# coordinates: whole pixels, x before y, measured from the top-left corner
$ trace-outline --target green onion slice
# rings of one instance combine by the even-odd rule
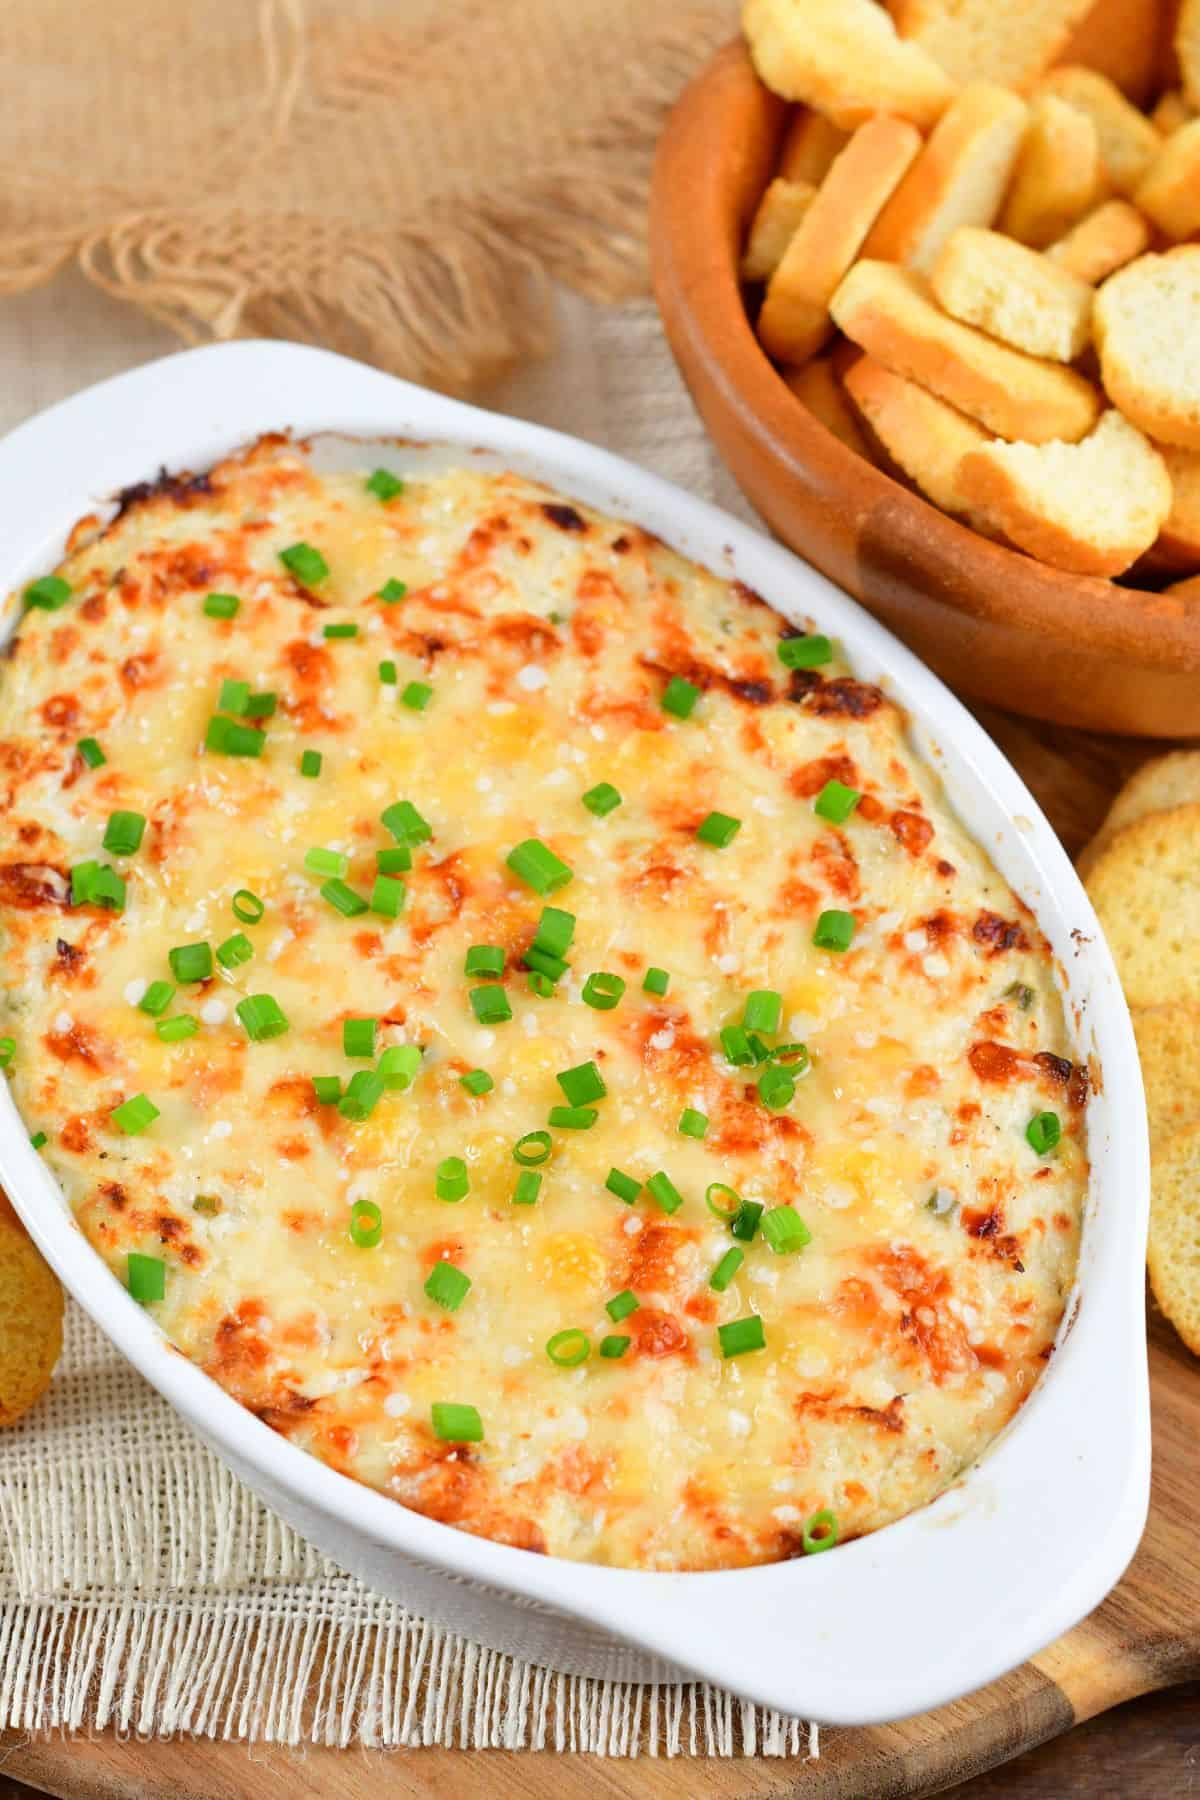
[[[377,1064],[376,1073],[381,1080],[385,1089],[392,1091],[404,1091],[409,1087],[420,1070],[423,1052],[419,1046],[404,1044],[387,1047],[382,1053]]]
[[[186,1040],[197,1033],[199,1029],[199,1022],[193,1015],[181,1014],[157,1020],[155,1026],[156,1034],[162,1042],[174,1042]]]
[[[403,582],[394,578],[389,578],[380,589],[377,597],[386,604],[393,604],[403,600],[407,594],[407,585]]]
[[[436,1192],[439,1199],[446,1202],[459,1202],[467,1196],[470,1186],[468,1170],[465,1161],[461,1158],[452,1156],[439,1163],[436,1173]]]
[[[426,709],[433,697],[434,690],[431,685],[413,680],[406,685],[400,695],[401,703],[411,710],[420,712]]]
[[[484,1430],[480,1414],[474,1405],[436,1402],[431,1406],[431,1422],[434,1435],[442,1441],[458,1443],[479,1442],[484,1439]]]
[[[205,598],[202,609],[205,616],[216,619],[229,620],[235,617],[240,607],[240,599],[235,595],[223,593],[210,593]]]
[[[607,782],[601,782],[583,794],[582,803],[594,816],[604,817],[622,805],[622,796],[615,786]]]
[[[555,1334],[546,1344],[547,1355],[557,1366],[568,1368],[580,1366],[590,1355],[590,1340],[586,1332],[577,1328],[569,1328]]]
[[[434,1266],[424,1284],[424,1291],[427,1297],[446,1310],[453,1312],[458,1310],[472,1285],[471,1279],[451,1262],[440,1259]]]
[[[532,1170],[525,1170],[518,1177],[512,1197],[512,1205],[531,1205],[536,1203],[542,1181],[541,1174]]]
[[[368,1118],[385,1091],[385,1080],[374,1070],[359,1070],[351,1078],[344,1093],[338,1103],[339,1114],[348,1120],[359,1122]]]
[[[757,1088],[762,1104],[772,1111],[784,1110],[795,1097],[795,1079],[788,1069],[774,1063],[767,1063],[757,1081]]]
[[[493,1025],[509,1021],[513,1015],[506,991],[500,986],[480,986],[468,990],[468,1000],[478,1022],[482,1025]]]
[[[665,1172],[659,1171],[646,1182],[646,1188],[661,1210],[669,1215],[678,1210],[683,1203],[683,1197],[675,1187]]]
[[[632,1342],[632,1338],[625,1335],[612,1334],[604,1336],[599,1345],[599,1354],[602,1358],[615,1360],[624,1356]]]
[[[368,902],[338,877],[325,882],[319,890],[322,897],[333,909],[346,917],[358,916],[368,911]]]
[[[827,781],[814,801],[814,811],[816,815],[834,824],[843,824],[862,800],[862,793],[832,778]]]
[[[707,1133],[709,1122],[707,1115],[693,1108],[685,1108],[680,1116],[678,1127],[679,1135],[701,1140]]]
[[[752,1242],[757,1232],[764,1209],[762,1204],[754,1201],[743,1200],[730,1223],[731,1235],[742,1242]]]
[[[614,1194],[626,1204],[631,1205],[635,1202],[642,1190],[642,1183],[614,1167],[610,1171],[605,1183],[606,1190]]]
[[[597,1109],[590,1107],[553,1106],[549,1112],[548,1123],[552,1128],[574,1130],[586,1130],[595,1125],[599,1116]]]
[[[836,909],[828,909],[820,914],[813,935],[813,943],[817,947],[839,952],[844,951],[850,947],[855,933],[856,921],[852,913]]]
[[[323,761],[322,754],[312,749],[306,749],[302,752],[299,762],[299,770],[301,775],[306,778],[313,779],[320,777]]]
[[[459,1077],[460,1084],[466,1091],[474,1097],[479,1097],[493,1090],[495,1084],[493,1079],[485,1070],[477,1068]]]
[[[140,1010],[155,1018],[164,1013],[174,996],[176,990],[173,984],[160,978],[149,985],[138,1004]]]
[[[741,820],[714,810],[709,813],[698,828],[696,834],[698,841],[717,848],[725,848],[731,843],[741,829]]]
[[[218,946],[216,952],[217,961],[226,969],[231,970],[249,961],[253,955],[253,946],[243,932],[236,932]]]
[[[102,847],[113,855],[130,856],[140,848],[147,823],[145,816],[138,812],[117,810],[109,815],[102,841]]]
[[[277,1001],[269,993],[245,997],[235,1008],[237,1014],[251,1040],[257,1042],[267,1041],[288,1032],[289,1023]]]
[[[469,947],[465,958],[464,973],[469,976],[499,977],[503,975],[506,958],[505,950],[499,946],[483,944],[476,944]]]
[[[77,742],[76,748],[82,760],[89,769],[94,769],[105,764],[107,759],[97,740],[93,737],[84,737]]]
[[[372,1059],[375,1054],[375,1043],[378,1021],[372,1017],[346,1018],[343,1022],[343,1052],[349,1058],[359,1058]]]
[[[631,1289],[624,1289],[605,1303],[605,1309],[612,1321],[617,1323],[639,1309],[639,1303]]]
[[[731,1246],[718,1261],[710,1276],[709,1285],[714,1291],[724,1292],[735,1277],[744,1260],[744,1253],[738,1246]]]
[[[595,1062],[589,1061],[558,1073],[556,1079],[568,1103],[572,1106],[583,1106],[607,1096],[607,1088]]]
[[[506,866],[517,876],[540,895],[547,896],[568,885],[573,878],[573,871],[540,840],[532,838],[517,844],[506,858]]]
[[[831,661],[833,657],[833,648],[829,637],[818,634],[810,634],[806,636],[782,638],[778,646],[779,661],[788,669],[801,669],[818,667]]]
[[[404,489],[404,482],[385,467],[378,467],[365,482],[365,488],[382,502],[386,503],[400,495]]]
[[[51,611],[59,610],[70,599],[72,591],[69,584],[60,576],[51,575],[37,579],[25,587],[23,598],[28,607]]]
[[[1061,1121],[1056,1113],[1048,1111],[1035,1115],[1030,1121],[1026,1129],[1026,1140],[1038,1155],[1045,1155],[1057,1147],[1061,1140]]]
[[[626,981],[614,973],[602,971],[588,976],[582,990],[581,997],[584,1003],[596,1010],[607,1011],[616,1007],[625,991]]]
[[[349,871],[349,855],[321,847],[312,847],[305,852],[304,867],[310,873],[324,877],[344,877]]]
[[[265,912],[265,903],[249,889],[241,888],[234,893],[231,904],[234,914],[241,922],[253,924],[260,922]]]
[[[743,1204],[742,1198],[732,1187],[720,1182],[714,1182],[707,1187],[705,1198],[709,1211],[723,1223],[729,1224],[734,1220]]]
[[[670,980],[670,976],[667,971],[657,967],[651,967],[646,970],[642,985],[644,991],[659,997],[665,996],[668,990]]]
[[[782,994],[771,990],[758,990],[750,993],[746,999],[742,1024],[746,1030],[774,1034],[779,1030],[782,1014]]]
[[[165,1297],[166,1265],[162,1259],[131,1251],[127,1258],[127,1288],[132,1298],[142,1304],[160,1301]]]
[[[834,1548],[839,1541],[839,1529],[836,1516],[830,1509],[822,1509],[810,1517],[805,1523],[802,1533],[802,1548],[806,1555],[816,1554]]]
[[[407,894],[406,885],[403,881],[396,878],[381,874],[376,876],[372,888],[370,909],[381,916],[393,919],[398,917],[403,909]]]
[[[280,560],[297,581],[306,586],[315,585],[328,578],[330,568],[321,552],[307,543],[298,542],[278,552]]]
[[[350,1213],[349,1234],[353,1243],[362,1250],[376,1247],[383,1238],[383,1218],[381,1209],[376,1203],[366,1200],[358,1200],[352,1205]]]
[[[755,1313],[741,1319],[719,1326],[717,1334],[722,1357],[727,1359],[750,1352],[764,1349],[766,1345],[765,1333],[762,1318]]]
[[[178,983],[192,983],[204,981],[210,978],[213,972],[213,953],[209,943],[202,942],[173,947],[168,953],[168,962]]]
[[[409,800],[401,800],[390,805],[381,815],[381,821],[397,843],[410,849],[433,838],[433,829]]]
[[[548,1131],[538,1130],[526,1134],[513,1146],[513,1159],[523,1167],[537,1167],[549,1161],[553,1151],[553,1141]]]
[[[159,1116],[159,1110],[144,1093],[139,1093],[116,1107],[110,1115],[111,1119],[125,1135],[140,1135]]]
[[[682,677],[672,676],[666,685],[661,697],[661,705],[663,710],[682,720],[690,717],[700,696],[701,689]]]
[[[765,1211],[761,1220],[761,1230],[772,1251],[778,1254],[791,1254],[807,1246],[812,1240],[812,1234],[792,1206],[782,1205]]]
[[[735,1067],[752,1065],[755,1059],[748,1035],[741,1026],[731,1025],[721,1029],[720,1040],[726,1061]]]
[[[314,1076],[311,1081],[319,1104],[326,1105],[336,1105],[341,1098],[342,1088],[341,1078],[337,1076]]]

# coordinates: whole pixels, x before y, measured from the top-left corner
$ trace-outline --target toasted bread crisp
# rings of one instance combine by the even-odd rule
[[[1200,802],[1200,751],[1180,750],[1150,759],[1137,770],[1116,796],[1096,836],[1086,845],[1077,862],[1079,874],[1085,879],[1114,835],[1126,826],[1147,815],[1180,806]]]
[[[1185,97],[1194,109],[1200,110],[1200,0],[1184,0],[1178,15],[1175,43]]]
[[[1114,199],[1101,204],[1046,250],[1045,255],[1063,270],[1094,286],[1147,250],[1151,241],[1151,229],[1143,215],[1130,202]]]
[[[1161,565],[1178,572],[1200,572],[1200,451],[1162,445],[1161,451],[1172,481],[1173,498],[1171,511],[1154,548]]]
[[[803,363],[820,348],[833,331],[828,309],[834,291],[853,262],[875,218],[920,149],[921,135],[908,122],[881,114],[858,129],[834,163],[803,218],[769,284],[758,322],[759,337],[770,355],[792,364]]]
[[[934,295],[948,313],[1029,354],[1069,364],[1088,345],[1094,289],[1038,253],[992,230],[961,226],[948,240],[930,275]]]
[[[781,97],[813,105],[840,127],[853,130],[879,112],[890,113],[926,129],[934,124],[951,99],[954,85],[935,60],[917,45],[901,42],[887,13],[872,0],[743,0],[742,19],[753,62],[764,83]]]
[[[978,424],[915,383],[889,370],[869,355],[862,356],[846,374],[846,389],[892,462],[936,505],[950,513],[967,514],[971,508],[957,485],[958,470],[967,452],[989,442],[988,435]]]
[[[1115,833],[1088,874],[1086,885],[1114,955],[1125,996],[1131,1007],[1151,1007],[1184,1001],[1200,1005],[1200,960],[1194,952],[1200,937],[1200,804],[1192,803],[1146,815]]]
[[[1168,137],[1195,118],[1196,112],[1180,89],[1173,89],[1164,93],[1159,99],[1150,115],[1151,121],[1163,137]]]
[[[797,399],[835,436],[847,447],[866,460],[871,461],[871,453],[829,358],[817,356],[801,367],[782,371],[785,382]]]
[[[870,232],[862,253],[867,257],[904,263],[926,274],[950,233],[960,224],[991,225],[999,210],[1022,144],[1028,111],[1018,96],[992,82],[974,82],[964,88],[947,110]]]
[[[1200,231],[1200,119],[1195,119],[1183,126],[1164,141],[1162,147],[1137,188],[1135,196],[1138,205],[1168,237],[1179,242]]]
[[[1164,33],[1163,0],[1095,0],[1057,59],[1061,64],[1082,65],[1106,75],[1136,104],[1145,104],[1161,82],[1160,61]]]
[[[1160,1145],[1174,1133],[1187,1126],[1200,1123],[1200,1007],[1179,1003],[1135,1010],[1132,1014],[1142,1071],[1152,1147]]]
[[[824,179],[835,158],[846,145],[850,133],[837,127],[821,113],[806,107],[798,107],[789,125],[779,155],[777,175],[790,182],[810,184],[815,190]]]
[[[1093,385],[1073,370],[1031,358],[942,313],[921,278],[890,264],[865,259],[852,268],[831,302],[831,313],[844,333],[894,372],[909,377],[1004,438],[1075,441],[1085,436],[1100,415],[1101,399]]]
[[[968,454],[958,474],[959,487],[969,503],[984,510],[994,526],[1018,546],[1049,565],[1079,574],[1112,576],[1123,572],[1154,542],[1171,506],[1171,484],[1161,457],[1148,440],[1114,409],[1106,413],[1090,436],[1076,444],[992,443]]]
[[[1131,421],[1156,440],[1184,448],[1200,449],[1200,246],[1182,246],[1162,255],[1145,255],[1111,277],[1098,292],[1094,312],[1095,337],[1104,385],[1111,399]]]
[[[1076,26],[1085,18],[1094,0],[987,0],[888,0],[900,35],[922,45],[958,83],[985,77],[1020,88],[1028,85],[1061,54]]]
[[[1042,249],[1058,238],[1104,197],[1106,187],[1097,133],[1091,119],[1053,94],[1038,95],[1030,107],[1030,122],[1017,163],[1015,175],[1000,220],[1000,230],[1033,247]]]
[[[0,1427],[11,1425],[29,1410],[47,1389],[62,1348],[63,1293],[60,1284],[40,1256],[6,1197],[0,1192]]]
[[[1051,70],[1038,84],[1038,92],[1054,94],[1090,117],[1096,129],[1105,174],[1120,194],[1132,195],[1162,146],[1162,137],[1154,125],[1103,75],[1091,69],[1077,66],[1065,66]]]
[[[1200,1124],[1193,1124],[1174,1134],[1156,1150],[1152,1160],[1152,1199],[1147,1261],[1155,1299],[1188,1348],[1200,1357]]]
[[[741,264],[741,278],[747,282],[767,282],[778,266],[790,242],[812,203],[816,190],[811,184],[777,177],[768,185],[753,220]]]

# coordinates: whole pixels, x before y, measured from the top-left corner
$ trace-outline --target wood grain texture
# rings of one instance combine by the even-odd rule
[[[1148,593],[1058,571],[976,534],[838,440],[795,398],[756,341],[737,271],[744,230],[770,175],[788,109],[759,83],[741,42],[721,51],[685,92],[660,143],[653,190],[651,245],[655,291],[670,344],[707,427],[746,496],[782,539],[870,608],[961,693],[1062,724],[1159,738],[1200,736],[1200,609],[1179,597]]]
[[[886,1728],[823,1731],[820,1761],[616,1760],[503,1752],[283,1750],[197,1742],[118,1743],[112,1736],[26,1743],[13,1735],[0,1743],[0,1800],[6,1775],[70,1800],[296,1800],[374,1800],[385,1795],[451,1800],[638,1800],[893,1800],[951,1790],[963,1800],[999,1794],[1118,1796],[1123,1800],[1187,1792],[1187,1787],[1161,1784],[1162,1765],[1146,1755],[1148,1785],[1138,1786],[1124,1732],[1088,1737],[1110,1748],[1080,1755],[1078,1782],[1072,1774],[1070,1743],[1027,1764],[1029,1775],[987,1777],[977,1789],[974,1778],[1137,1696],[1200,1677],[1200,1368],[1165,1322],[1152,1312],[1150,1320],[1154,1463],[1150,1519],[1141,1547],[1124,1579],[1092,1617],[1013,1674],[958,1703]],[[1072,855],[1095,833],[1117,788],[1157,746],[1073,732],[978,707],[980,720],[1020,770]],[[1180,1711],[1179,1756],[1199,1756],[1200,1722]],[[1112,1786],[1097,1785],[1097,1771],[1112,1776]]]

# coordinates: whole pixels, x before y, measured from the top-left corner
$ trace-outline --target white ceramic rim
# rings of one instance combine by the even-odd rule
[[[242,342],[183,352],[100,384],[25,423],[0,443],[0,594],[52,566],[78,516],[161,467],[200,469],[266,430],[412,439],[486,449],[588,504],[639,523],[722,575],[737,575],[788,616],[812,619],[842,640],[858,675],[881,683],[912,712],[916,742],[939,768],[951,801],[1037,915],[1058,956],[1079,1047],[1103,1074],[1088,1110],[1093,1173],[1077,1301],[1043,1382],[995,1447],[947,1495],[903,1521],[824,1556],[738,1571],[674,1574],[616,1570],[533,1555],[437,1523],[341,1476],[275,1434],[178,1353],[88,1246],[5,1093],[0,1098],[0,1178],[47,1261],[119,1349],[213,1445],[275,1486],[297,1494],[358,1540],[567,1613],[758,1703],[839,1725],[882,1722],[948,1702],[1005,1673],[1086,1616],[1121,1576],[1140,1538],[1148,1505],[1150,1440],[1142,1279],[1150,1168],[1139,1067],[1128,1012],[1100,929],[1068,859],[1020,778],[951,693],[866,612],[783,548],[733,518],[602,450],[528,423],[482,412],[324,351],[279,342]]]

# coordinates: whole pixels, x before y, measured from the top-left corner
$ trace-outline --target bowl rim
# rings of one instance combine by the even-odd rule
[[[1072,865],[1016,772],[951,693],[866,612],[780,546],[728,515],[605,451],[555,432],[450,400],[326,351],[280,342],[244,341],[182,352],[98,384],[25,423],[0,442],[0,478],[9,501],[0,525],[0,585],[7,592],[56,561],[75,519],[159,467],[201,469],[266,431],[444,443],[489,454],[606,512],[634,520],[721,575],[742,579],[791,618],[814,619],[843,639],[856,672],[882,683],[914,714],[913,739],[939,772],[950,800],[1032,907],[1055,950],[1076,1036],[1099,1075],[1088,1110],[1092,1173],[1080,1281],[1081,1301],[1064,1324],[1051,1367],[1010,1428],[953,1490],[901,1521],[824,1557],[718,1572],[648,1573],[536,1556],[439,1524],[336,1472],[271,1431],[172,1346],[91,1249],[19,1119],[6,1086],[0,1100],[0,1179],[47,1261],[114,1344],[215,1449],[274,1489],[292,1493],[361,1542],[570,1615],[760,1704],[838,1724],[878,1723],[940,1704],[998,1677],[1077,1622],[1119,1579],[1142,1533],[1149,1493],[1149,1417],[1142,1274],[1149,1188],[1148,1148],[1134,1035],[1110,955]]]
[[[969,569],[973,577],[950,596],[939,586],[938,606],[988,624],[1038,630],[1049,656],[1079,649],[1174,674],[1200,669],[1200,609],[1170,594],[1061,570],[983,536],[874,463],[865,461],[824,427],[792,393],[754,334],[739,272],[741,241],[750,217],[732,203],[755,160],[745,143],[748,118],[777,142],[790,107],[762,84],[741,36],[721,47],[696,73],[677,103],[658,147],[653,180],[651,245],[655,287],[665,320],[671,312],[715,376],[745,438],[770,462],[794,472],[818,469],[827,488],[841,496],[858,517],[889,506],[889,524],[907,526],[904,551],[923,571]]]

